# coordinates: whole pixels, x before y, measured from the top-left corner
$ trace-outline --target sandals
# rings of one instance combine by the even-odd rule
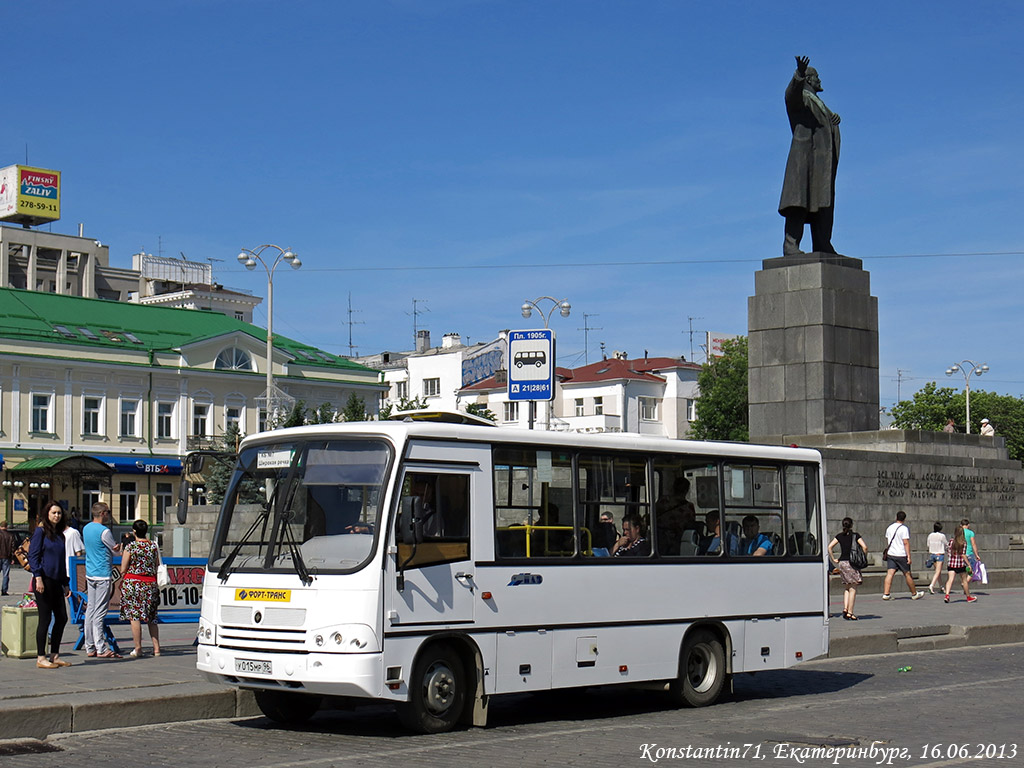
[[[108,649],[107,651],[101,654],[94,654],[97,658],[112,659],[120,659],[124,657],[112,649]]]
[[[855,621],[859,619],[857,616],[851,613],[846,616],[847,620],[851,620]]]
[[[127,655],[131,658],[139,658],[143,656],[143,653],[141,649],[134,649]]]
[[[72,662],[63,660],[56,660],[52,662],[52,663],[60,667],[68,667],[72,666]]]
[[[41,660],[37,660],[37,668],[44,669],[58,669],[61,665],[50,661],[46,659]]]

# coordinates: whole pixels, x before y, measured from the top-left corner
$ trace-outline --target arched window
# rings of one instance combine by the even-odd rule
[[[215,368],[219,370],[234,370],[253,371],[253,366],[252,359],[248,352],[237,347],[231,347],[220,352],[215,361]]]

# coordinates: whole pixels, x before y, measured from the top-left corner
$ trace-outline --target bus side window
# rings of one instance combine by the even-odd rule
[[[407,474],[403,483],[402,502],[411,497],[417,499],[422,528],[422,540],[416,547],[413,557],[413,545],[399,544],[399,561],[410,568],[469,559],[470,475],[451,473],[413,472]]]

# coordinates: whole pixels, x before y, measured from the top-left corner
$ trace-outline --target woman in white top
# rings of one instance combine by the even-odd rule
[[[945,534],[941,533],[943,525],[939,522],[935,522],[933,528],[933,532],[927,536],[927,543],[929,554],[925,564],[927,568],[934,565],[934,575],[929,586],[929,590],[933,595],[935,592],[935,588],[939,581],[948,540]]]

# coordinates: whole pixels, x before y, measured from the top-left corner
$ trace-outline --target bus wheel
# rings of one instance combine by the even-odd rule
[[[724,686],[726,675],[725,652],[721,642],[715,634],[707,630],[697,630],[688,635],[684,643],[681,658],[679,676],[670,686],[670,694],[677,704],[695,707],[710,705],[717,700]]]
[[[293,725],[303,723],[308,720],[319,710],[322,700],[322,696],[285,691],[256,689],[254,694],[257,705],[263,714],[268,718],[279,723]]]
[[[408,702],[400,703],[397,708],[399,718],[405,727],[420,733],[438,733],[450,731],[458,722],[466,701],[468,681],[461,660],[450,646],[438,644],[425,648],[415,663],[410,681]]]

